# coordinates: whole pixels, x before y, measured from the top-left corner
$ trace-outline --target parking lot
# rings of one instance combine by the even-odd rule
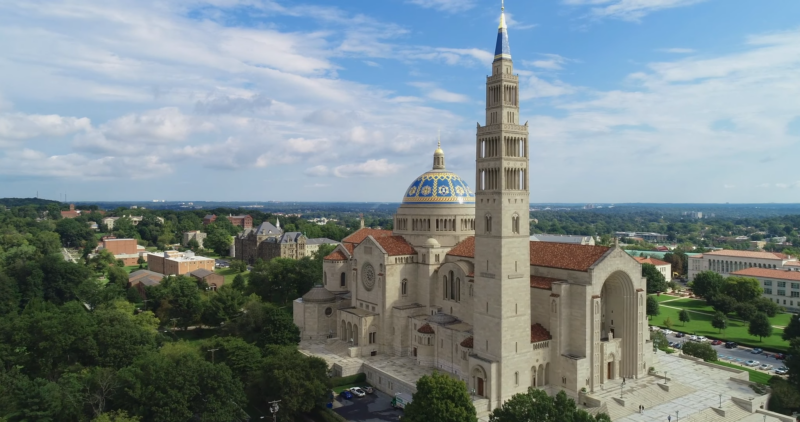
[[[345,418],[349,421],[360,422],[374,422],[397,421],[402,414],[402,410],[391,408],[391,397],[381,392],[376,390],[374,394],[368,394],[362,398],[353,397],[352,401],[337,397],[334,404],[334,411]]]
[[[734,349],[726,349],[724,343],[713,347],[722,361],[743,365],[747,360],[754,360],[758,361],[762,364],[774,365],[769,371],[763,371],[774,375],[773,369],[784,366],[783,360],[774,359],[774,353],[766,353],[770,356],[768,358],[764,353],[758,354],[753,354],[752,349],[739,346]],[[668,340],[672,342],[683,343],[688,342],[689,336],[683,337],[676,337],[676,333],[672,333],[666,336]],[[757,366],[749,369],[758,370]]]

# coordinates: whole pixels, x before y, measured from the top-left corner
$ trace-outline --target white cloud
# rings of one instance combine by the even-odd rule
[[[573,60],[571,60],[557,54],[543,54],[544,59],[529,61],[523,61],[523,65],[528,66],[536,67],[541,69],[550,70],[561,70],[565,64]]]
[[[387,159],[382,158],[380,159],[371,159],[359,164],[353,164],[341,165],[334,168],[332,173],[337,177],[344,178],[357,176],[370,177],[381,177],[396,173],[402,166],[398,164],[389,163]]]
[[[511,29],[516,30],[525,30],[534,28],[539,25],[533,24],[527,24],[520,22],[515,19],[513,14],[505,11],[505,18],[507,26]]]
[[[132,113],[110,121],[100,126],[100,131],[109,139],[147,142],[151,143],[161,141],[178,141],[185,140],[190,133],[210,131],[214,129],[214,125],[201,119],[183,114],[177,107],[166,107],[160,109],[146,111],[142,113]]]
[[[327,176],[331,173],[330,172],[327,166],[323,165],[319,165],[306,169],[304,173],[307,175],[317,177]]]
[[[469,102],[470,98],[465,95],[451,92],[438,87],[434,83],[426,82],[411,82],[409,85],[419,88],[427,98],[437,101],[453,103],[462,103]]]
[[[431,8],[451,13],[461,12],[473,8],[475,5],[475,0],[407,0],[408,2],[425,8]]]
[[[658,11],[673,8],[684,7],[700,3],[708,0],[563,0],[564,4],[576,6],[591,6],[591,15],[597,18],[615,18],[632,21],[636,21],[649,14]]]
[[[95,180],[112,179],[146,179],[164,175],[172,172],[172,167],[161,161],[159,157],[149,155],[122,158],[112,157],[93,158],[78,154],[54,155],[49,155],[43,152],[29,149],[24,149],[20,151],[8,151],[0,160],[0,174],[20,176],[51,177],[71,179]]]
[[[21,140],[42,137],[58,137],[82,131],[87,131],[91,129],[91,121],[87,118],[66,117],[58,115],[46,115],[15,113],[0,113],[0,141],[5,140]]]
[[[667,53],[680,54],[690,54],[696,52],[696,50],[688,48],[666,48],[657,50],[658,51]]]

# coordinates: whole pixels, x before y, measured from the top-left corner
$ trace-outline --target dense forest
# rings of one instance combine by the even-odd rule
[[[87,219],[98,218],[93,211],[75,219],[61,219],[57,203],[29,203],[0,209],[0,421],[230,421],[242,421],[269,415],[269,401],[282,400],[277,420],[292,421],[327,401],[331,383],[325,361],[305,356],[297,350],[300,334],[286,306],[287,301],[305,293],[321,275],[321,255],[331,251],[324,247],[319,254],[296,261],[278,259],[257,264],[251,273],[237,274],[232,283],[214,291],[192,277],[170,276],[159,284],[143,289],[127,288],[128,272],[102,253],[76,261],[66,260],[62,248],[81,250],[97,243],[98,233],[88,229]],[[166,222],[143,220],[132,232],[146,242],[165,243],[181,229],[195,228],[198,216],[191,213],[162,214]]]

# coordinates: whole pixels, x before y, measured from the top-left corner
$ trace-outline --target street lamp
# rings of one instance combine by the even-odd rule
[[[623,389],[625,385],[625,381],[623,380],[620,387],[621,387],[620,397],[622,400],[623,396]]]
[[[719,408],[723,407],[722,406],[722,394],[719,394],[720,401]]]

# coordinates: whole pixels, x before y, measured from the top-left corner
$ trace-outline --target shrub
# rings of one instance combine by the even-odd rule
[[[717,361],[717,352],[712,348],[710,344],[705,343],[689,342],[685,342],[682,349],[685,354],[699,358],[703,359],[705,361]]]
[[[366,373],[360,373],[354,375],[343,377],[335,377],[331,379],[332,387],[336,387],[345,385],[361,383],[366,381]]]

